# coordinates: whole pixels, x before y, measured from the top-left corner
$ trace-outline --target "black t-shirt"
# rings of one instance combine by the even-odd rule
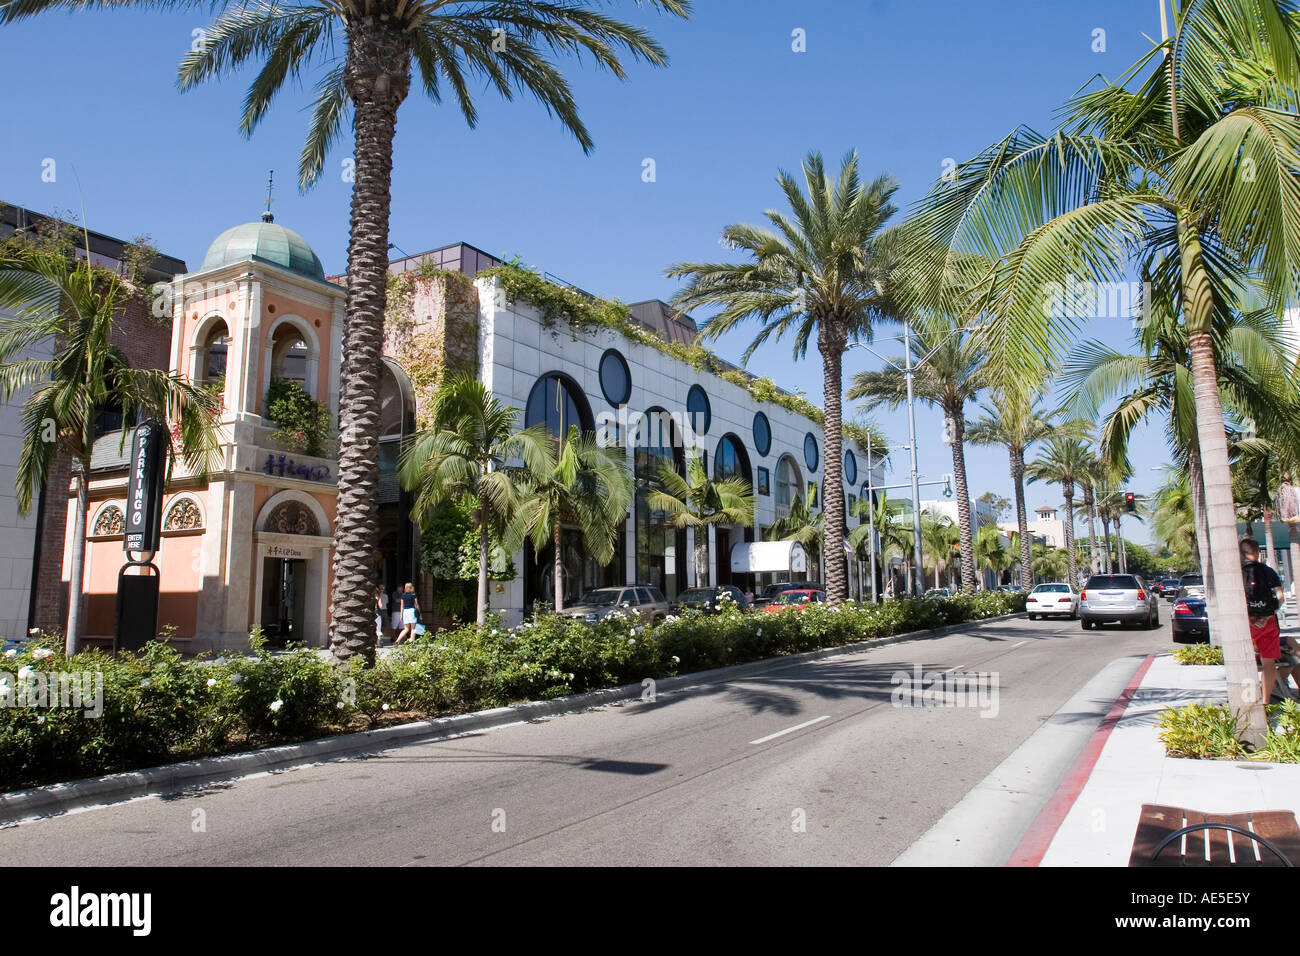
[[[1276,611],[1276,599],[1275,590],[1282,587],[1281,579],[1273,569],[1262,562],[1256,561],[1244,562],[1242,568],[1246,581],[1248,602],[1252,597],[1249,576],[1253,574],[1255,585],[1255,597],[1259,599],[1263,598],[1266,592],[1271,603]],[[1269,610],[1264,616],[1274,612]]]

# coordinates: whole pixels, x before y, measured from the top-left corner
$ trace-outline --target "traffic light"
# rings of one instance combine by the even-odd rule
[[[1136,497],[1134,493],[1130,492],[1126,492],[1124,495],[1124,510],[1127,512],[1136,512]]]

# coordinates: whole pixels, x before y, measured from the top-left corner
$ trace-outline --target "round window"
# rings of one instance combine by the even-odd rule
[[[688,393],[687,402],[687,410],[690,420],[690,426],[697,435],[703,435],[708,433],[711,423],[711,409],[708,396],[700,385],[693,385]]]
[[[753,434],[755,449],[760,456],[765,456],[770,452],[771,442],[771,430],[769,421],[764,413],[759,412],[754,415],[753,426]]]
[[[819,446],[816,438],[814,434],[810,432],[805,436],[804,449],[805,460],[807,467],[811,470],[816,470],[819,462]]]
[[[630,397],[631,383],[629,367],[623,357],[616,349],[609,349],[602,356],[599,366],[599,381],[604,396],[613,406],[624,405]]]
[[[857,466],[855,454],[851,450],[845,452],[843,469],[844,473],[844,479],[847,483],[852,484],[856,483],[857,475]]]

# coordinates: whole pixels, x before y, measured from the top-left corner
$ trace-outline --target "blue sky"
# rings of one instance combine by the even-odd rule
[[[390,239],[409,254],[461,240],[498,255],[513,255],[600,295],[631,301],[670,297],[677,286],[663,272],[673,261],[726,258],[716,239],[726,223],[760,221],[764,209],[781,205],[776,170],[795,170],[809,149],[820,150],[834,168],[845,150],[857,148],[865,175],[887,172],[899,180],[900,217],[941,173],[945,159],[964,160],[1022,123],[1048,130],[1061,103],[1097,73],[1114,78],[1140,56],[1160,30],[1158,4],[1103,0],[1082,4],[1020,0],[912,3],[899,0],[699,0],[691,21],[668,20],[620,0],[613,12],[651,28],[673,58],[665,71],[633,65],[626,83],[571,61],[563,65],[597,147],[588,157],[534,101],[481,95],[479,127],[470,131],[451,103],[436,107],[415,90],[399,113]],[[55,14],[0,29],[0,56],[8,83],[5,150],[0,151],[0,199],[42,211],[81,210],[92,229],[127,237],[147,232],[162,250],[196,267],[211,240],[224,229],[261,213],[268,169],[276,169],[276,220],[304,235],[332,273],[345,271],[350,187],[340,175],[351,139],[331,153],[322,182],[305,197],[296,191],[296,160],[308,121],[305,89],[287,91],[250,141],[238,134],[239,111],[251,72],[180,95],[175,86],[175,67],[207,19],[199,13],[110,12]],[[793,364],[788,342],[761,348],[748,367],[819,401],[822,377],[817,355]],[[972,497],[989,490],[1012,497],[1005,452],[971,448],[967,457]],[[938,412],[917,409],[921,471],[932,478],[952,469]],[[1153,491],[1160,477],[1149,470],[1169,458],[1160,432],[1151,428],[1135,445],[1133,489]],[[1132,335],[1126,319],[1096,320],[1086,333],[1120,346]],[[741,330],[715,343],[720,354],[736,360],[749,338]],[[906,441],[905,412],[875,415],[890,436]],[[861,348],[846,355],[845,375],[880,364]],[[1059,489],[1030,485],[1029,505],[1060,504]],[[806,52],[791,49],[796,28],[806,35]],[[655,182],[641,178],[646,158],[655,160]],[[1096,30],[1104,30],[1105,52],[1093,52]],[[54,159],[54,182],[41,176]]]

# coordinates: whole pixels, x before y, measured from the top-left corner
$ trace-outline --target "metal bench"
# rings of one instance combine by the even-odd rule
[[[1129,867],[1151,867],[1292,866],[1300,857],[1300,828],[1292,811],[1266,811],[1226,814],[1210,814],[1178,807],[1143,804],[1129,862]]]

